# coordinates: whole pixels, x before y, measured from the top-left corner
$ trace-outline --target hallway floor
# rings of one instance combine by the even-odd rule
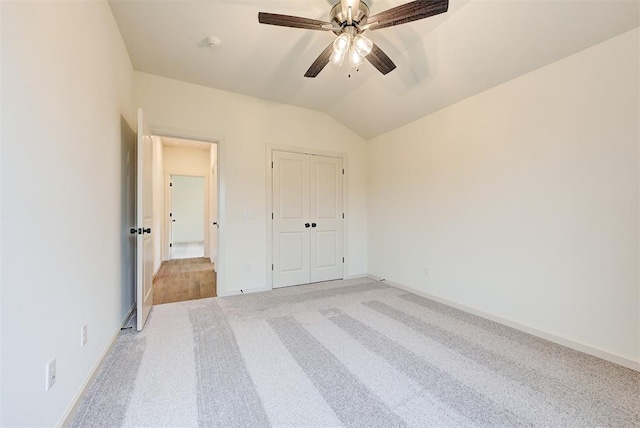
[[[216,297],[216,274],[214,267],[209,258],[199,257],[201,258],[194,258],[166,261],[162,265],[154,281],[154,305],[182,301],[212,297]]]

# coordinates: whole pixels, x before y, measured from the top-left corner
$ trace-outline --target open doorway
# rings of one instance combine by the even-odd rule
[[[198,258],[204,258],[205,222],[205,177],[199,176],[171,175],[170,180],[170,241],[170,260]]]
[[[158,261],[154,278],[154,305],[217,296],[217,275],[215,263],[217,258],[217,217],[218,213],[217,182],[217,144],[208,142],[157,136],[154,140],[156,150],[160,153],[154,160],[154,211],[158,212],[156,217],[159,222],[156,227],[161,233],[156,239],[155,245]]]

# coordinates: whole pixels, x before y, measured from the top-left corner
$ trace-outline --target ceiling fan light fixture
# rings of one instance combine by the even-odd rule
[[[366,31],[373,31],[405,24],[447,12],[449,5],[449,0],[413,0],[370,16],[369,0],[329,0],[334,6],[330,9],[328,21],[294,16],[263,12],[258,12],[258,23],[286,27],[331,32],[338,36],[336,40],[327,46],[311,65],[303,76],[314,79],[330,61],[340,66],[348,54],[350,68],[357,68],[363,63],[365,58],[381,73],[385,75],[394,70],[396,66],[390,58],[377,46],[361,34]]]
[[[346,50],[342,51],[335,51],[335,49],[330,58],[330,61],[335,65],[339,67],[344,63],[344,60],[346,56],[347,51]]]
[[[343,55],[348,51],[352,41],[351,35],[347,33],[343,33],[334,41],[333,45],[334,53],[340,53]]]
[[[373,42],[367,38],[361,35],[357,35],[354,39],[353,44],[358,54],[362,57],[366,57],[372,50],[373,46]]]
[[[350,58],[350,67],[352,68],[356,68],[363,64],[363,58],[355,47],[352,47],[349,54]]]

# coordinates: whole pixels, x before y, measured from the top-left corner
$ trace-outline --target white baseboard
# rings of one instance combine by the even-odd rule
[[[263,287],[259,288],[244,290],[221,291],[218,290],[217,298],[218,297],[227,297],[244,294],[248,294],[267,291],[271,291],[273,289],[270,287]]]
[[[81,386],[68,407],[56,425],[56,427],[67,427],[71,422],[72,418],[78,410],[78,407],[85,395],[88,391],[88,387],[93,383],[106,357],[110,352],[114,346],[121,332],[121,330],[126,324],[136,307],[135,301],[118,328],[105,348],[95,364],[84,382]]]
[[[155,268],[152,276],[152,280],[155,280],[156,277],[159,272],[160,268],[161,268],[164,261],[161,261],[159,265],[156,267]]]
[[[343,280],[349,280],[356,279],[369,278],[369,276],[365,274],[360,274],[358,275],[350,275],[344,276]]]
[[[237,295],[269,291],[273,290],[274,288],[267,286],[268,287],[263,287],[255,289],[246,290],[240,291],[241,290],[227,291],[222,291],[218,290],[218,294],[217,297],[227,297]],[[361,274],[357,275],[352,275],[346,276],[342,279],[347,280],[358,279],[369,278],[368,274]],[[305,285],[304,283],[299,285]]]
[[[608,361],[628,368],[636,371],[640,371],[640,361],[636,361],[630,358],[607,351],[570,339],[550,333],[510,320],[479,310],[427,293],[369,274],[367,277],[376,281],[383,281],[389,285],[458,309],[490,320],[561,345]]]

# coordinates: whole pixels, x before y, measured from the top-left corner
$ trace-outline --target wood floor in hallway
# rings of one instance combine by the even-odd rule
[[[164,262],[154,280],[154,305],[159,304],[198,299],[212,297],[216,297],[216,274],[209,258],[193,258],[189,259],[172,260]]]

